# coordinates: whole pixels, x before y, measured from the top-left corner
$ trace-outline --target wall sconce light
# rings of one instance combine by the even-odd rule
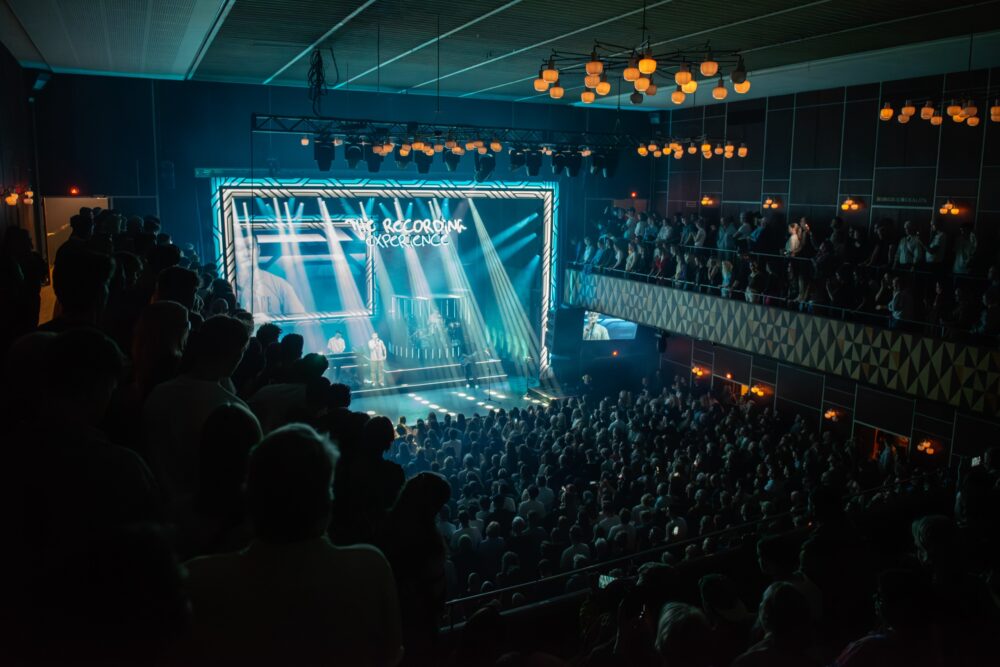
[[[16,191],[9,190],[5,191],[3,199],[6,204],[10,206],[16,206],[18,202],[19,196]]]
[[[961,211],[960,207],[949,199],[942,206],[939,210],[940,215],[958,215]]]
[[[713,198],[705,194],[700,200],[701,206],[709,207],[710,206],[714,206],[716,202]]]
[[[33,205],[34,196],[34,192],[30,189],[25,190],[22,196],[22,203],[27,206]]]
[[[750,387],[750,393],[758,397],[762,397],[768,392],[765,388],[760,385],[754,385]]]
[[[76,186],[71,186],[69,189],[69,194],[72,196],[76,196],[80,194],[80,189]]]
[[[827,420],[833,422],[837,422],[839,419],[839,414],[836,410],[831,408],[825,411],[823,417]]]
[[[862,204],[860,200],[855,199],[852,197],[848,197],[842,202],[840,206],[841,210],[846,211],[858,211],[862,208]]]
[[[763,207],[765,209],[778,209],[780,206],[780,202],[778,198],[769,196],[764,200]]]
[[[698,366],[694,366],[692,369],[692,373],[696,378],[700,378],[706,375],[707,373],[706,369],[702,368]]]
[[[928,455],[934,455],[939,449],[937,445],[932,441],[928,439],[923,439],[917,446],[917,450],[924,453]]]
[[[725,378],[728,380],[732,380],[732,373],[728,372],[726,373],[725,374]]]

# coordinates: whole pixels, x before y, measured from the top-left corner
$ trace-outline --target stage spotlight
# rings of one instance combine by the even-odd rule
[[[477,152],[474,156],[475,160],[475,180],[478,182],[483,182],[489,179],[495,168],[495,157],[493,153],[488,153],[481,155]]]
[[[526,167],[528,175],[534,177],[538,177],[542,163],[542,157],[540,153],[533,151],[527,153],[525,157],[526,163]]]
[[[314,160],[316,161],[319,171],[325,172],[330,171],[335,154],[335,148],[329,140],[324,141],[318,137],[313,142],[313,148]]]
[[[428,174],[433,160],[433,154],[429,155],[423,152],[418,152],[415,156],[416,167],[419,174]]]
[[[521,168],[525,167],[526,161],[526,154],[520,149],[516,148],[512,148],[509,153],[510,161],[510,170],[513,172]]]
[[[602,173],[605,178],[613,178],[618,168],[619,156],[618,152],[612,151],[605,155],[605,159]]]
[[[379,155],[369,150],[365,158],[369,173],[378,173],[384,160],[384,155]]]
[[[590,174],[599,174],[603,172],[606,160],[604,153],[594,153],[591,155],[590,166]]]
[[[412,152],[408,150],[404,150],[400,147],[396,147],[394,153],[396,166],[400,169],[404,169],[409,166],[413,158]]]
[[[565,156],[565,163],[564,167],[567,176],[572,177],[578,176],[583,160],[582,156],[578,153],[574,152]]]
[[[442,154],[446,169],[449,172],[454,172],[460,164],[461,156],[451,151],[446,151]]]
[[[362,147],[356,144],[349,144],[345,150],[345,155],[349,168],[355,168],[364,156],[364,153]]]
[[[566,163],[566,156],[561,152],[557,152],[552,156],[551,165],[552,173],[556,175],[560,174],[565,169]]]

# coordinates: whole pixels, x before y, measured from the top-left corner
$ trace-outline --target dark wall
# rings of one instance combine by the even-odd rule
[[[115,197],[115,206],[130,214],[157,211],[176,239],[208,245],[208,229],[211,219],[208,179],[195,179],[195,169],[253,170],[257,176],[267,175],[269,159],[282,176],[323,176],[315,167],[311,148],[300,147],[298,135],[256,135],[251,144],[250,125],[252,112],[299,115],[312,113],[305,89],[267,86],[79,76],[56,76],[39,101],[40,157],[45,193],[63,195],[75,184],[85,194],[105,194]],[[620,116],[624,128],[648,125],[647,115],[547,104],[532,104],[444,98],[416,95],[381,94],[335,91],[323,99],[323,116],[537,128],[612,130]],[[636,156],[626,155],[615,179],[598,179],[582,170],[580,178],[563,180],[564,240],[576,235],[573,225],[593,215],[590,211],[635,189],[645,198],[651,189],[650,166]],[[363,163],[350,172],[339,154],[328,177],[367,177]],[[414,165],[400,172],[387,160],[378,176],[418,178]],[[499,159],[494,179],[525,179],[524,172],[511,177],[505,156]],[[467,155],[452,178],[467,180],[472,178],[472,158]],[[438,159],[429,177],[445,177],[446,171]],[[540,177],[553,178],[547,163]]]
[[[821,230],[835,214],[850,223],[867,227],[881,219],[911,220],[925,226],[943,202],[950,198],[964,209],[961,215],[947,217],[952,225],[974,221],[979,234],[995,238],[1000,218],[1000,127],[989,120],[990,100],[978,98],[982,122],[975,128],[954,123],[947,117],[939,128],[917,118],[906,124],[879,121],[878,111],[884,101],[891,101],[897,112],[904,99],[939,99],[950,92],[977,88],[981,91],[1000,80],[998,69],[854,86],[674,110],[663,120],[670,135],[684,137],[707,134],[749,144],[749,157],[727,159],[715,155],[709,160],[687,155],[681,161],[667,157],[657,160],[657,203],[670,211],[696,212],[711,219],[759,209],[765,196],[777,196],[789,220],[806,216]],[[838,206],[848,195],[864,202],[859,212],[842,212]],[[721,203],[702,210],[701,195],[708,194]]]
[[[745,353],[701,340],[669,334],[660,359],[660,367],[669,373],[688,375],[703,386],[720,390],[730,382],[759,387],[766,393],[760,400],[773,406],[786,416],[802,415],[809,427],[837,432],[843,437],[880,432],[908,438],[914,443],[929,439],[941,445],[943,457],[932,457],[940,464],[957,457],[966,458],[980,455],[995,443],[995,435],[1000,427],[997,422],[961,411],[937,402],[922,400],[876,389],[863,383],[810,370],[760,355]],[[705,369],[708,373],[699,380],[690,371],[695,365]],[[824,417],[830,411],[836,412],[836,422]]]
[[[28,98],[28,78],[16,59],[0,44],[0,79],[3,83],[3,91],[0,95],[0,192],[10,189],[20,191],[33,187],[31,135],[32,129]],[[0,201],[0,238],[7,226],[29,226],[31,212],[20,202],[13,208]]]

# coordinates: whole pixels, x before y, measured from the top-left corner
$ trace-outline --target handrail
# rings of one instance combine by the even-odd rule
[[[666,246],[692,251],[703,255],[716,253],[729,256],[753,258],[760,257],[785,261],[792,261],[811,264],[813,258],[796,255],[781,254],[743,248],[731,249],[714,246],[700,246],[669,241],[651,240],[620,240],[624,245],[633,244],[639,244],[648,248],[662,244]],[[883,267],[887,272],[903,275],[921,275],[933,279],[948,277],[965,282],[987,283],[987,277],[968,274],[955,274],[950,271],[944,274],[917,268],[900,268],[894,264]],[[602,237],[618,241],[617,237],[606,235]],[[864,268],[878,268],[867,265],[858,265]],[[848,263],[841,259],[840,264]]]
[[[450,600],[445,603],[445,609],[450,610],[458,605],[472,603],[480,600],[495,599],[526,589],[536,587],[575,576],[591,574],[600,571],[613,569],[617,566],[641,559],[645,562],[653,562],[651,556],[657,555],[669,550],[681,548],[701,542],[710,537],[716,537],[754,528],[764,523],[769,523],[794,515],[790,510],[776,515],[729,527],[709,533],[673,542],[667,542],[645,550],[569,571],[487,592]],[[863,490],[843,497],[845,503],[884,491],[891,487],[911,483],[915,478],[911,477],[901,480],[885,480],[878,486]],[[947,478],[950,471],[943,469],[928,474]],[[449,619],[453,628],[456,622],[453,613]]]
[[[976,333],[970,328],[961,327],[956,324],[933,323],[928,321],[897,318],[886,312],[877,312],[841,307],[809,300],[803,301],[759,293],[754,293],[759,302],[747,302],[759,306],[772,307],[778,305],[819,317],[831,317],[831,314],[840,314],[832,319],[865,323],[880,320],[879,326],[887,327],[892,322],[902,323],[907,331],[923,330],[927,336],[946,341],[946,331],[949,335],[960,334],[979,338],[993,348],[998,344],[994,335]],[[605,267],[598,267],[578,262],[568,262],[567,267],[587,272],[641,282],[657,284],[669,288],[680,286],[687,291],[696,290],[705,296],[716,298],[743,300],[747,287],[741,287],[737,289],[685,280]],[[728,290],[731,294],[740,296],[721,296],[721,290]]]

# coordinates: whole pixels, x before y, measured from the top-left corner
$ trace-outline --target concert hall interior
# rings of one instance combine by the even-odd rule
[[[348,665],[734,667],[887,665],[977,667],[999,663],[1000,628],[1000,0],[107,0],[0,0],[0,410],[1,571],[9,574],[0,602],[0,665]]]

